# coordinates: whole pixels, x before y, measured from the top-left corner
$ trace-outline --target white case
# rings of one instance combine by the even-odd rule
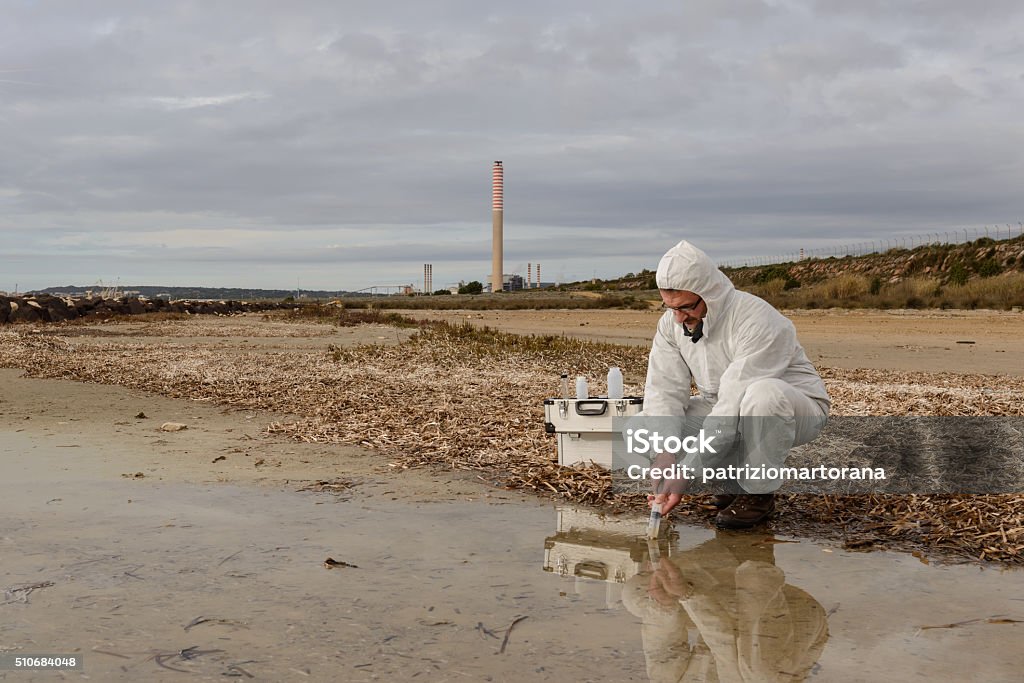
[[[558,450],[558,464],[564,466],[591,462],[609,469],[612,464],[613,419],[635,416],[642,410],[643,400],[638,397],[627,397],[620,399],[608,399],[603,397],[584,399],[544,399],[546,432],[556,435]]]
[[[619,596],[610,586],[623,583],[641,571],[649,558],[651,545],[646,541],[647,519],[636,515],[617,517],[600,515],[582,508],[558,507],[556,533],[546,538],[544,546],[544,571],[575,579],[577,592],[582,593],[586,587],[580,580],[602,581],[610,584],[606,597],[609,608],[618,602]],[[670,554],[671,544],[659,547],[659,553]]]

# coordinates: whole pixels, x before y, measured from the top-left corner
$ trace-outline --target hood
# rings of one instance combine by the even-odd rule
[[[735,287],[725,274],[721,272],[704,252],[684,240],[673,247],[664,255],[659,263],[656,274],[657,286],[661,289],[685,290],[696,293],[706,302],[709,312],[721,312],[724,301],[735,291]]]

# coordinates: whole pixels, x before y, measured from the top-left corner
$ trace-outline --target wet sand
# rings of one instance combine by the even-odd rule
[[[193,483],[231,483],[299,487],[339,478],[352,482],[375,495],[402,496],[404,500],[463,500],[486,494],[513,497],[519,494],[494,491],[466,473],[408,470],[395,466],[371,450],[337,444],[305,443],[265,433],[269,422],[290,419],[289,415],[256,410],[234,410],[210,402],[175,399],[117,386],[23,377],[21,370],[0,369],[0,432],[36,439],[55,438],[54,448],[76,462],[83,451],[101,455],[87,460],[88,469],[96,479],[110,481],[124,478]],[[188,428],[174,433],[160,430],[167,422],[183,424]]]
[[[646,520],[632,516],[614,518],[499,492],[487,501],[484,488],[468,484],[457,493],[435,481],[434,502],[411,495],[394,478],[367,477],[343,496],[294,491],[294,482],[246,486],[182,481],[158,465],[173,452],[137,452],[130,434],[118,448],[30,428],[18,432],[4,425],[0,450],[6,476],[0,482],[0,586],[8,592],[0,609],[0,651],[82,656],[85,668],[60,677],[123,681],[214,680],[236,677],[278,681],[462,680],[615,681],[661,680],[688,667],[724,679],[744,667],[762,680],[828,680],[1018,680],[1024,625],[1009,620],[1024,619],[1024,573],[966,566],[925,566],[911,556],[883,553],[861,554],[757,534],[722,534],[680,525],[657,545],[663,567],[675,567],[691,587],[684,599],[658,602],[651,588],[649,546],[639,537]],[[8,680],[55,680],[52,673],[0,672]],[[137,479],[114,474],[149,466],[164,474]],[[324,568],[328,556],[356,567]],[[235,415],[237,428],[245,433],[244,415]]]

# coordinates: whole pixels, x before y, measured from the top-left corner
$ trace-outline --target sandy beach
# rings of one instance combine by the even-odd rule
[[[985,311],[834,310],[784,311],[797,328],[798,336],[810,359],[819,366],[847,369],[884,369],[909,372],[939,372],[1024,375],[1024,364],[1013,360],[1024,355],[1024,315],[1019,312]],[[551,334],[622,344],[649,346],[660,311],[598,310],[520,311],[399,311],[413,318],[464,322],[520,334]]]
[[[313,429],[302,439],[269,427],[305,421],[309,399],[332,391],[303,385],[324,382],[322,364],[361,346],[369,356],[401,352],[412,330],[373,325],[341,327],[257,316],[28,329],[11,348],[30,373],[55,352],[65,355],[67,376],[29,377],[19,368],[0,369],[0,428],[4,474],[0,487],[0,543],[7,558],[0,573],[5,621],[0,636],[7,653],[78,653],[93,680],[174,680],[185,671],[200,681],[249,676],[263,680],[368,680],[420,676],[422,680],[647,680],[657,653],[651,615],[636,608],[649,548],[635,539],[645,520],[635,513],[613,517],[524,492],[496,488],[481,469],[413,465],[384,448],[342,444]],[[812,656],[824,681],[928,672],[935,678],[1005,680],[1015,675],[1024,613],[1004,596],[1022,592],[1024,573],[950,565],[905,553],[856,553],[839,542],[769,534],[718,536],[699,521],[679,524],[662,540],[657,553],[702,565],[751,559],[779,573],[817,638],[779,657]],[[992,313],[935,314],[814,312],[792,314],[811,357],[836,368],[884,366],[899,372],[1019,377],[1021,369],[1003,363],[1021,351],[1021,316]],[[432,314],[512,331],[643,345],[657,316],[622,310]],[[288,362],[296,383],[271,409],[241,385],[219,394],[226,377]],[[879,582],[902,587],[903,614],[880,619],[873,607]],[[593,572],[622,562],[618,578]],[[164,432],[165,423],[183,424],[185,429]]]
[[[292,419],[287,413],[254,410],[238,412],[210,401],[178,401],[150,392],[133,392],[104,384],[30,379],[17,369],[0,370],[0,427],[37,435],[63,435],[122,454],[131,442],[131,453],[153,452],[146,464],[162,476],[185,481],[258,482],[312,481],[340,471],[352,476],[395,472],[365,449],[276,438],[266,433],[267,423]],[[1024,376],[1024,364],[1013,361],[1024,356],[1024,314],[987,311],[927,312],[787,311],[809,356],[820,367],[886,369],[890,371]],[[311,322],[288,322],[254,314],[227,318],[211,317],[189,321],[137,322],[30,328],[37,333],[54,334],[94,346],[124,349],[144,363],[148,347],[171,344],[233,358],[239,354],[320,353],[329,347],[346,348],[364,345],[391,347],[408,338],[413,331],[374,324],[339,328]],[[646,347],[659,314],[618,310],[564,310],[560,311],[401,311],[412,318],[463,322],[520,334],[553,335]],[[188,424],[187,430],[176,434],[158,431],[164,421]],[[423,484],[416,472],[405,475],[417,491]],[[299,457],[298,447],[310,451]]]

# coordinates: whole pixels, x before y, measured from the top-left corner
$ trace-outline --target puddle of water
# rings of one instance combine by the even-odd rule
[[[8,433],[0,435],[0,589],[54,582],[0,606],[0,650],[82,654],[84,674],[94,680],[175,680],[187,672],[195,680],[220,680],[246,672],[261,680],[361,681],[400,677],[423,680],[674,681],[910,680],[918,676],[944,680],[1017,681],[1024,624],[988,623],[995,616],[1024,619],[1024,573],[971,567],[934,567],[903,555],[831,552],[809,543],[769,543],[759,534],[719,535],[682,526],[656,546],[661,559],[652,575],[649,544],[642,540],[646,518],[606,519],[589,511],[536,504],[439,503],[411,505],[354,498],[343,503],[321,494],[94,478],[80,465],[88,454],[48,446],[49,440]],[[176,654],[191,647],[207,652],[188,660]],[[326,557],[358,567],[325,569]],[[978,618],[957,628],[919,629]],[[30,680],[25,673],[0,672],[0,678]]]
[[[678,526],[653,547],[644,538],[646,519],[605,518],[586,510],[562,508],[557,511],[556,533],[546,538],[544,569],[561,576],[571,590],[590,604],[598,604],[635,616],[650,680],[739,681],[853,681],[956,680],[1021,681],[1019,658],[1024,650],[1024,623],[1007,623],[1010,619],[1024,621],[1024,572],[971,566],[926,566],[913,556],[891,553],[853,553],[761,534],[724,532]],[[652,573],[651,552],[659,559]]]

